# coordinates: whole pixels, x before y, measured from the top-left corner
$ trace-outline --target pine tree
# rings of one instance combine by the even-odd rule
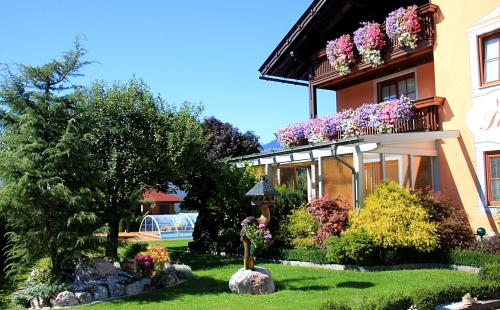
[[[76,42],[74,50],[64,53],[61,60],[54,60],[42,66],[19,65],[14,73],[6,68],[0,93],[0,212],[7,222],[9,245],[8,260],[11,271],[29,266],[36,259],[46,256],[50,256],[53,273],[59,273],[69,261],[80,256],[95,240],[94,233],[99,224],[96,213],[96,201],[98,201],[92,157],[89,153],[89,145],[88,133],[90,128],[89,117],[82,108],[81,99],[70,80],[79,75],[79,70],[89,62],[80,60],[86,51]]]

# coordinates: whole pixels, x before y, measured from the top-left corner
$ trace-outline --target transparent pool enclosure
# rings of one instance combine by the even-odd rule
[[[139,230],[140,233],[146,235],[156,237],[163,239],[186,238],[191,238],[198,214],[199,213],[180,213],[178,214],[152,215],[145,216],[141,223]]]

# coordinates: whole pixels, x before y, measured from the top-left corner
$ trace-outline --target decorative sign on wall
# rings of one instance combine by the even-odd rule
[[[467,116],[467,124],[469,128],[476,136],[476,142],[494,139],[492,142],[500,142],[500,90],[480,97],[473,98],[473,105]]]

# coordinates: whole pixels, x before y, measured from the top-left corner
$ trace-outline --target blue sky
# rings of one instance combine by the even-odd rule
[[[85,86],[97,79],[109,81],[125,81],[134,76],[144,79],[154,92],[162,95],[168,102],[177,104],[185,101],[202,103],[205,107],[205,116],[213,116],[231,123],[243,131],[252,130],[266,143],[273,139],[275,130],[286,124],[304,120],[308,117],[308,93],[305,87],[259,80],[257,70],[271,52],[308,6],[312,0],[271,0],[237,1],[223,0],[133,1],[129,0],[43,1],[16,1],[2,1],[0,8],[2,15],[0,22],[0,63],[20,63],[32,65],[42,64],[60,56],[62,52],[71,48],[74,39],[78,34],[86,37],[82,42],[88,53],[86,58],[97,62],[83,70],[85,77],[78,81]],[[335,108],[333,92],[319,96],[319,114],[333,113]]]

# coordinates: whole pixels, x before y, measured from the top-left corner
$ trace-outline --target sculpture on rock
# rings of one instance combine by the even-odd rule
[[[242,228],[240,235],[240,238],[243,243],[244,255],[243,262],[245,270],[254,270],[254,263],[253,252],[255,248],[255,244],[252,243],[248,236],[252,235],[260,238],[255,238],[263,241],[262,242],[270,241],[271,236],[269,232],[266,228],[270,220],[270,207],[275,201],[275,197],[279,194],[267,180],[265,174],[258,183],[250,190],[245,195],[251,197],[252,206],[259,206],[262,215],[258,218],[251,216],[244,219],[241,224]],[[257,243],[255,239],[253,243]]]

